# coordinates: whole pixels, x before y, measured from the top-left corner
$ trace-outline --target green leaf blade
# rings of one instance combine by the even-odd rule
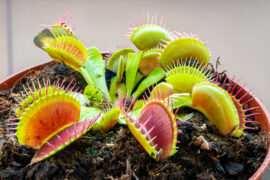
[[[134,87],[135,87],[136,78],[139,66],[140,60],[141,60],[142,52],[140,51],[136,53],[130,53],[128,54],[128,58],[126,64],[126,85],[128,96],[130,96],[132,92]]]
[[[149,87],[155,83],[156,83],[165,77],[165,74],[163,69],[158,67],[159,68],[156,68],[142,81],[136,90],[132,95],[136,100],[148,87]]]

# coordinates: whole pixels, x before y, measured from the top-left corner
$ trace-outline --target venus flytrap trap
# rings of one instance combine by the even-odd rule
[[[242,89],[241,88],[235,92],[237,84],[232,85],[234,81],[232,79],[226,90],[225,88],[225,84],[228,78],[226,77],[221,87],[217,86],[218,82],[217,79],[215,83],[211,83],[203,82],[195,85],[192,91],[191,97],[192,99],[192,107],[201,111],[207,116],[210,121],[214,123],[222,134],[237,137],[239,137],[243,135],[245,129],[254,129],[251,127],[246,126],[246,123],[258,123],[258,122],[246,119],[250,117],[257,115],[259,113],[251,113],[249,112],[259,107],[249,107],[248,109],[244,109],[244,106],[251,101],[254,97],[249,97],[247,101],[242,102],[249,92],[248,92],[239,98],[238,96]]]
[[[54,60],[69,66],[77,71],[79,71],[79,70],[87,60],[89,55],[84,45],[78,39],[73,37],[68,34],[66,34],[54,35],[49,29],[45,29],[39,33],[34,39],[34,41],[35,45],[39,47],[48,53]]]
[[[172,38],[172,36],[170,32],[161,26],[163,22],[162,17],[159,21],[157,16],[151,16],[151,18],[149,14],[147,16],[143,16],[141,22],[136,21],[136,27],[130,27],[128,33],[127,31],[127,35],[130,37],[130,41],[140,50],[144,50],[143,51],[155,48],[161,45],[162,44],[164,44],[164,40],[169,42]]]
[[[146,76],[150,74],[156,67],[161,67],[160,62],[159,64],[158,57],[160,56],[161,50],[159,49],[149,49],[151,50],[144,51],[141,58],[139,66],[139,69],[142,74]]]
[[[71,123],[78,121],[80,114],[80,103],[74,96],[73,90],[75,86],[72,87],[71,91],[67,88],[71,87],[69,85],[66,89],[62,89],[64,81],[59,86],[58,82],[54,87],[48,85],[48,80],[45,88],[41,88],[41,85],[39,85],[39,89],[35,87],[38,90],[34,92],[30,88],[25,94],[29,94],[27,98],[18,105],[18,109],[15,111],[16,115],[16,118],[8,119],[11,121],[19,121],[16,128],[11,128],[8,130],[16,130],[16,133],[10,135],[16,135],[18,139],[19,143],[35,148],[39,148],[44,142],[49,137],[60,129],[66,126]],[[66,109],[61,109],[63,105]],[[9,125],[16,125],[14,124],[6,124]],[[48,128],[44,128],[45,125]]]
[[[170,99],[165,100],[164,95],[160,91],[160,96],[156,97],[152,96],[152,100],[145,100],[145,105],[143,105],[142,109],[138,118],[136,119],[133,118],[133,111],[130,115],[129,112],[134,104],[130,104],[128,108],[126,106],[127,99],[122,99],[121,95],[119,95],[119,105],[122,112],[129,128],[133,135],[144,148],[149,155],[155,159],[165,159],[173,155],[176,151],[177,135],[180,131],[177,131],[176,117],[177,111],[174,115],[173,110],[169,105],[174,102]],[[134,110],[136,110],[136,102],[134,106]]]
[[[33,148],[38,149],[30,164],[32,164],[47,158],[59,151],[74,141],[90,129],[100,115],[98,115],[91,120],[89,119],[84,119],[79,123],[81,112],[81,104],[78,98],[80,93],[77,93],[76,82],[73,86],[71,81],[67,87],[63,87],[65,80],[63,80],[60,85],[59,81],[54,85],[50,85],[48,80],[44,88],[38,81],[39,87],[34,87],[32,90],[28,85],[29,89],[25,88],[25,92],[28,96],[16,107],[18,107],[15,112],[16,118],[7,119],[10,123],[5,124],[11,128],[6,128],[12,133],[15,129],[17,133],[6,135],[9,136],[16,136],[19,143]]]
[[[80,72],[88,84],[89,84],[100,90],[101,92],[105,94],[106,98],[110,99],[109,91],[108,90],[105,79],[105,63],[101,54],[98,49],[94,48],[95,47],[90,48],[86,48],[84,44],[75,37],[73,31],[71,32],[67,31],[68,24],[63,26],[57,24],[53,26],[51,30],[45,29],[34,38],[35,45],[46,51],[53,60],[63,63],[68,66],[75,70]],[[57,29],[57,32],[53,32],[54,28]],[[63,25],[63,22],[59,23]]]
[[[192,107],[197,109],[207,116],[209,120],[215,124],[222,134],[227,135],[231,134],[237,136],[241,136],[243,133],[243,131],[239,132],[239,127],[242,120],[239,116],[238,112],[232,100],[227,92],[220,88],[216,85],[209,83],[202,83],[194,86],[192,93]]]
[[[211,57],[206,47],[204,42],[200,40],[200,39],[197,35],[189,34],[184,33],[182,34],[176,32],[173,39],[171,41],[167,41],[163,40],[167,43],[166,44],[162,44],[162,50],[161,54],[159,58],[159,63],[165,68],[170,65],[174,62],[180,61],[184,61],[186,59],[190,59],[194,58],[200,63],[198,64],[207,65],[210,58]]]

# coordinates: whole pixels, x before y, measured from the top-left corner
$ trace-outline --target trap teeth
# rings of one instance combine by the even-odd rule
[[[199,64],[197,60],[193,60],[191,64],[191,59],[187,61],[182,62],[184,63],[177,62],[179,63],[171,65],[167,68],[166,75],[166,82],[172,85],[174,90],[178,90],[176,91],[183,93],[187,93],[185,92],[191,93],[193,86],[197,83],[204,82],[208,82],[212,77],[213,76],[210,71],[206,69],[206,66],[203,66]]]

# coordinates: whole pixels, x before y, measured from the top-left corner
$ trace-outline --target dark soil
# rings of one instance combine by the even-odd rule
[[[220,135],[215,126],[208,121],[201,113],[197,112],[191,119],[181,123],[179,127],[182,131],[177,138],[180,142],[178,151],[175,155],[164,161],[158,161],[151,159],[141,146],[132,135],[126,126],[116,125],[109,133],[97,133],[89,132],[60,152],[48,159],[27,167],[36,150],[18,144],[16,137],[4,137],[6,132],[4,122],[10,117],[12,117],[12,103],[16,103],[23,95],[19,92],[23,90],[22,84],[28,83],[32,88],[32,83],[31,79],[35,80],[38,78],[42,83],[42,79],[49,77],[51,82],[67,77],[66,86],[73,77],[81,89],[86,85],[85,81],[81,78],[80,74],[61,64],[56,63],[46,67],[42,70],[33,72],[23,78],[11,89],[0,91],[0,155],[1,159],[0,164],[0,175],[1,179],[205,179],[247,179],[253,174],[263,161],[267,151],[267,136],[261,132],[259,124],[253,126],[256,130],[246,131],[244,136],[238,139],[233,138]],[[183,112],[189,113],[195,111],[185,108]],[[221,74],[220,81],[224,78],[224,74]]]

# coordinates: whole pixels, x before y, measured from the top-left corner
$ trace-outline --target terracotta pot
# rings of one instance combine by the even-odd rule
[[[255,120],[259,122],[261,125],[262,129],[268,136],[268,144],[270,144],[270,115],[266,108],[256,96],[255,95],[253,100],[249,102],[249,105],[253,107],[258,106],[262,108],[255,110],[258,112],[260,112],[260,114],[255,116]],[[32,67],[15,74],[12,75],[0,82],[0,90],[4,90],[10,88],[14,87],[13,86],[18,80],[31,71],[33,71],[41,69],[48,64],[54,62],[52,61],[48,61],[50,62],[43,63]],[[256,180],[261,179],[262,176],[264,172],[268,166],[270,162],[270,145],[268,148],[268,152],[265,158],[265,159],[259,169],[254,173],[252,177],[250,177],[250,180]],[[244,87],[241,93],[242,93],[242,95],[246,93],[248,90]],[[241,86],[242,85],[238,85],[238,90]]]

